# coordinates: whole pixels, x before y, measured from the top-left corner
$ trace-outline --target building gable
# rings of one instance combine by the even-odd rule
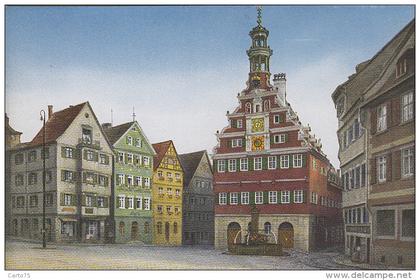
[[[132,123],[132,124],[119,138],[113,145],[116,149],[131,150],[149,155],[154,156],[156,153],[147,137],[146,136],[137,121]]]

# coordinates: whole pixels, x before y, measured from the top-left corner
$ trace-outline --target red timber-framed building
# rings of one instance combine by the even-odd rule
[[[231,243],[246,242],[251,219],[251,210],[255,208],[259,213],[258,225],[260,232],[265,232],[273,241],[282,243],[284,248],[296,248],[306,251],[341,244],[343,234],[341,212],[341,189],[338,182],[339,176],[321,149],[321,142],[310,133],[310,127],[301,124],[297,115],[286,100],[286,74],[274,74],[273,85],[270,84],[270,66],[269,62],[272,51],[267,44],[269,31],[261,25],[261,10],[258,9],[258,25],[249,32],[253,44],[247,52],[250,64],[250,70],[246,89],[237,95],[239,104],[233,113],[226,113],[230,124],[217,134],[218,143],[214,150],[214,191],[216,196],[215,205],[215,248],[224,249]]]

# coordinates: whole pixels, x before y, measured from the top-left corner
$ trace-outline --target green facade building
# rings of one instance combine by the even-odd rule
[[[111,215],[114,221],[114,235],[116,243],[122,243],[136,241],[151,244],[153,237],[152,209],[151,204],[152,195],[151,195],[153,171],[153,158],[156,153],[144,133],[137,121],[131,122],[112,127],[111,124],[103,124],[104,130],[113,148],[115,156],[114,167],[114,187],[112,208]]]

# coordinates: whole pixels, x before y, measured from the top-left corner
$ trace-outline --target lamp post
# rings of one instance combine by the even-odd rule
[[[42,235],[43,241],[43,248],[46,248],[46,213],[45,196],[45,192],[46,186],[45,188],[46,176],[46,168],[45,164],[46,160],[46,153],[45,149],[46,143],[46,129],[45,124],[46,114],[44,110],[40,110],[40,120],[43,121],[43,147],[42,151],[43,165],[43,203],[42,201],[43,209],[43,213],[42,211],[43,217]]]

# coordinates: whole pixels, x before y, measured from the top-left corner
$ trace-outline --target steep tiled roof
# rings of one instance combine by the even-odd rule
[[[134,122],[129,122],[120,125],[104,129],[104,131],[109,141],[112,145],[114,145],[128,129],[132,126]]]
[[[5,131],[6,135],[20,135],[23,133],[18,131],[17,131],[10,126],[9,122],[9,118],[6,113],[5,116]]]
[[[80,104],[79,104],[54,113],[51,116],[46,123],[46,144],[51,143],[57,140],[57,138],[61,136],[77,116],[85,105],[89,102],[85,102]],[[28,145],[33,146],[41,145],[43,142],[43,127],[37,134]]]
[[[201,159],[206,152],[205,150],[201,150],[203,151],[192,152],[194,153],[180,154],[179,157],[180,161],[184,171],[184,184],[187,185],[189,184],[201,160]]]
[[[414,20],[413,20],[408,24],[396,35],[374,56],[368,61],[361,63],[363,67],[359,67],[359,68],[357,73],[350,76],[349,80],[342,84],[337,88],[343,87],[354,96],[361,96],[381,75],[387,66],[389,61],[391,60],[395,52],[400,48],[402,44],[405,40],[411,29],[414,28]],[[333,100],[337,95],[338,91],[337,90],[332,94]]]
[[[156,156],[154,158],[154,169],[156,169],[160,164],[160,163],[165,155],[172,142],[172,140],[168,140],[166,141],[153,144],[152,145],[153,147],[156,152]]]

